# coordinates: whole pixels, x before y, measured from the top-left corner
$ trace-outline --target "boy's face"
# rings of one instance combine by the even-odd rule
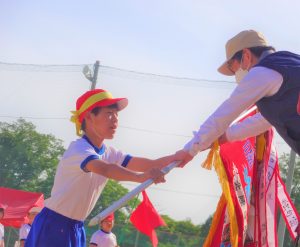
[[[108,220],[104,219],[100,224],[101,229],[105,231],[106,232],[111,232],[112,229],[114,225],[114,221],[112,220]]]
[[[100,112],[96,115],[92,114],[94,113],[89,113],[88,121],[86,121],[90,123],[87,126],[87,128],[91,128],[92,132],[94,132],[97,136],[102,138],[105,139],[111,139],[113,138],[115,133],[118,126],[118,110],[115,108],[105,107],[101,107],[101,108]]]
[[[31,224],[34,220],[38,213],[29,213],[28,215],[29,223]]]

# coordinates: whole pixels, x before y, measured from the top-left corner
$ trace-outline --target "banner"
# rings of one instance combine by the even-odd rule
[[[279,207],[283,215],[292,238],[295,239],[297,235],[296,229],[299,223],[299,216],[289,196],[286,192],[285,187],[279,174],[279,168],[277,152],[273,144],[273,129],[256,138],[249,138],[244,141],[224,144],[219,147],[217,143],[215,143],[208,156],[203,166],[208,169],[213,163],[216,171],[219,178],[223,193],[221,197],[213,219],[211,228],[204,245],[206,247],[242,247],[246,246],[267,247],[277,247],[277,208]]]

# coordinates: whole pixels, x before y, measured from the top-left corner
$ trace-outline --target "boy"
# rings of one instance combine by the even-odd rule
[[[105,218],[99,222],[100,228],[101,230],[96,231],[92,236],[90,242],[90,247],[118,247],[116,238],[115,234],[111,232],[112,229],[114,225],[114,214],[112,213]]]
[[[141,183],[150,178],[154,179],[156,183],[164,181],[163,174],[160,169],[172,162],[176,160],[180,160],[185,152],[180,151],[173,155],[168,156],[155,160],[151,160],[144,158],[132,157],[105,145],[104,140],[113,138],[118,126],[118,112],[126,107],[128,103],[127,98],[113,98],[110,93],[101,89],[97,89],[86,92],[77,99],[76,108],[71,119],[76,125],[76,132],[81,138],[71,143],[69,147],[64,154],[58,166],[50,198],[45,201],[45,207],[36,218],[30,232],[25,245],[27,247],[40,246],[47,247],[66,246],[71,247],[75,246],[78,247],[85,246],[86,239],[83,222],[93,209],[101,193],[104,188],[108,178],[114,179],[120,181],[132,181]]]
[[[41,209],[40,207],[34,207],[30,209],[28,213],[28,223],[21,226],[19,230],[19,235],[20,247],[24,247],[25,245],[25,243],[31,228],[33,222],[38,213],[42,210]]]

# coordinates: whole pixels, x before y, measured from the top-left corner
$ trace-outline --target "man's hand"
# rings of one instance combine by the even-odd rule
[[[182,167],[181,168],[183,167],[189,162],[193,159],[193,156],[188,152],[184,150],[181,150],[179,151],[175,154],[179,153],[181,162],[179,163],[178,167]]]

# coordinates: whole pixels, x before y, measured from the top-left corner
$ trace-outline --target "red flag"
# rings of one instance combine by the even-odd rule
[[[24,223],[26,223],[28,219],[27,216],[28,211],[33,207],[43,207],[44,198],[42,193],[36,193],[18,190],[8,188],[0,187],[0,203],[4,208],[4,218],[0,220],[0,223],[6,226],[20,227]]]
[[[157,212],[153,206],[147,195],[145,191],[142,192],[143,198],[143,200],[138,206],[132,214],[130,218],[130,220],[135,227],[141,232],[146,235],[148,235],[152,243],[153,247],[155,247],[158,245],[158,241],[155,229],[156,228],[160,226],[166,226],[166,223],[164,221]]]

